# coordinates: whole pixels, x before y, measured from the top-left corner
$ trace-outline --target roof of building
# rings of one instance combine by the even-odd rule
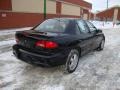
[[[120,8],[120,6],[119,5],[115,5],[115,6],[109,8],[96,13],[97,14],[105,12],[114,8]]]
[[[92,9],[92,4],[87,2],[83,0],[58,0],[61,1],[68,2],[73,4],[80,5],[80,6],[88,9]]]

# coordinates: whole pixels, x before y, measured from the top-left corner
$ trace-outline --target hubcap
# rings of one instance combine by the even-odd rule
[[[75,68],[78,62],[78,55],[77,54],[73,54],[70,59],[69,66],[70,70],[76,69]]]

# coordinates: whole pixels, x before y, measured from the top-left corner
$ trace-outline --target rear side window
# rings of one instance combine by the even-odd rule
[[[75,31],[76,29],[76,34],[79,35],[80,35],[80,30],[78,25],[76,23]]]
[[[77,25],[75,20],[70,20],[70,21],[64,33],[70,34],[73,35],[80,35],[80,31],[78,25]]]
[[[84,33],[88,33],[89,32],[88,28],[87,28],[85,23],[81,20],[77,21],[77,22],[81,32]]]

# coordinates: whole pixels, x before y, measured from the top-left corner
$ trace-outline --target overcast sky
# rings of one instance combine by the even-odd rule
[[[94,12],[106,9],[107,5],[106,1],[107,3],[107,0],[84,0],[93,4],[91,5],[93,6],[92,11]],[[120,0],[108,0],[109,2],[109,7],[111,7],[115,5],[119,5],[120,7]]]

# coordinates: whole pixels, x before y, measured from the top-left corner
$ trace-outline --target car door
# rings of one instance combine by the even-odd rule
[[[80,41],[81,53],[82,55],[89,52],[91,50],[91,46],[93,42],[91,41],[92,39],[91,40],[91,35],[89,30],[86,24],[83,20],[77,20],[77,23],[79,27],[79,29],[81,33],[79,36],[81,43]]]
[[[93,44],[92,42],[92,49],[96,49],[99,45],[102,38],[101,37],[100,33],[97,32],[97,28],[91,23],[89,21],[85,21],[87,25],[89,28],[92,40]]]

